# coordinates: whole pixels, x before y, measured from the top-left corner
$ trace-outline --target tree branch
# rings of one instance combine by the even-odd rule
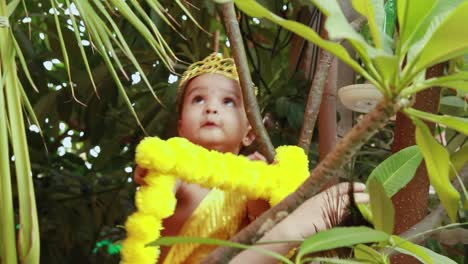
[[[321,49],[320,52],[319,63],[317,67],[311,87],[308,95],[303,122],[303,124],[298,142],[298,146],[304,149],[305,153],[309,153],[310,144],[312,140],[312,136],[320,107],[325,83],[327,79],[330,66],[334,56],[326,50]]]
[[[250,72],[248,67],[246,55],[241,36],[238,22],[236,16],[233,2],[229,2],[221,4],[221,10],[226,31],[231,47],[233,56],[239,76],[245,110],[249,121],[258,140],[260,151],[270,163],[274,161],[275,151],[267,132],[263,124],[258,104],[254,92],[254,85],[251,79]]]
[[[298,146],[304,149],[305,153],[309,153],[310,144],[312,140],[312,136],[322,100],[322,97],[330,66],[334,56],[326,50],[320,49],[319,61],[316,72],[315,72],[313,81],[310,88],[307,100],[301,133],[298,142]],[[351,25],[354,29],[359,30],[365,21],[364,17],[361,16],[355,20],[351,22]]]
[[[329,181],[341,168],[361,147],[364,144],[399,110],[400,106],[391,101],[384,99],[370,112],[354,126],[336,146],[312,172],[308,179],[293,193],[287,197],[280,203],[263,214],[231,239],[231,241],[244,244],[251,245],[257,241],[269,230],[286,216],[293,211],[305,201],[318,193],[324,183]],[[239,249],[220,247],[208,256],[202,263],[206,264],[213,263],[226,263],[242,250]]]

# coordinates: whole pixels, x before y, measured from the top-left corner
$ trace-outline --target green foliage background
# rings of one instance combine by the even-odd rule
[[[85,47],[98,90],[98,96],[94,91],[86,72],[72,30],[63,31],[71,63],[72,77],[75,84],[76,97],[87,106],[82,106],[73,99],[64,67],[56,30],[49,2],[31,0],[26,3],[31,21],[24,20],[26,14],[19,7],[10,21],[18,21],[12,28],[24,53],[33,78],[40,90],[35,93],[22,72],[21,78],[27,94],[33,106],[43,132],[43,137],[29,123],[28,138],[39,217],[41,241],[41,263],[118,263],[118,255],[109,255],[106,247],[96,248],[97,243],[104,240],[116,242],[124,237],[122,226],[127,216],[133,209],[133,198],[136,185],[132,182],[133,152],[136,145],[144,135],[117,91],[116,86],[99,55],[89,45]],[[267,126],[274,145],[287,144],[296,144],[302,122],[305,100],[311,80],[305,80],[301,72],[290,73],[289,63],[292,34],[267,21],[258,21],[239,13],[241,27],[246,43],[253,79],[259,88],[258,98],[263,114],[268,117]],[[164,105],[158,104],[142,81],[132,85],[131,75],[136,71],[130,64],[124,66],[129,79],[122,78],[126,90],[148,134],[167,138],[176,134],[175,96],[177,83],[172,82],[177,74],[168,71],[131,25],[114,13],[118,25]],[[144,6],[181,62],[176,64],[175,69],[179,75],[188,63],[202,58],[213,51],[213,38],[188,20],[184,20],[182,10],[171,0],[162,0],[162,4],[180,25],[176,33],[159,19],[148,7]],[[393,135],[390,123],[388,128],[376,135],[353,160],[348,173],[366,177],[374,167],[389,155]],[[222,26],[215,18],[215,10],[213,1],[195,0],[189,8],[196,20],[209,32],[220,30],[220,52],[227,52],[226,41]],[[258,1],[277,14],[295,20],[306,1],[266,1]],[[442,99],[441,112],[455,112],[466,116],[460,97],[449,90]],[[313,142],[310,154],[311,166],[317,163],[317,143]],[[68,23],[63,8],[59,8],[60,22],[64,25]],[[466,138],[448,131],[456,137],[458,146],[465,144]],[[45,61],[52,62],[52,70],[47,70],[44,66]],[[83,37],[88,36],[84,28]]]

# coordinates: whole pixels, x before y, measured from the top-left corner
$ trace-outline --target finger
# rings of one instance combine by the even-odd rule
[[[326,190],[334,194],[343,195],[348,194],[350,186],[350,183],[347,182],[343,182],[335,185]],[[362,183],[356,182],[354,183],[353,184],[353,192],[355,192],[356,193],[365,191],[366,187],[366,185]]]
[[[369,203],[369,194],[365,193],[355,193],[354,196],[355,202],[358,203]]]
[[[254,153],[247,156],[249,159],[254,161],[256,160],[260,160],[266,162],[266,158],[261,154],[257,152]]]
[[[342,183],[341,183],[334,185],[325,191],[331,194],[338,195],[343,195],[348,193],[349,189],[349,184],[348,182],[344,182]]]
[[[259,160],[263,160],[261,161],[267,162],[266,158],[261,154],[258,152],[253,153],[258,157]]]
[[[365,191],[366,187],[366,185],[364,183],[356,182],[353,184],[354,192],[361,192]]]

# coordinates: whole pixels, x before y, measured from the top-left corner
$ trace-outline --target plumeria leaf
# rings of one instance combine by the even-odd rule
[[[301,259],[304,255],[331,249],[342,247],[348,247],[357,244],[386,241],[390,236],[384,232],[366,227],[339,227],[317,233],[304,241],[301,245],[297,254],[297,259]]]
[[[414,67],[410,76],[420,71],[437,63],[462,55],[468,51],[468,35],[465,30],[466,15],[468,12],[468,1],[464,1],[452,11],[440,22],[436,20],[434,22],[428,30],[428,32],[434,32],[423,39],[422,38],[421,43],[413,45],[415,57],[415,61],[408,62],[411,64],[414,63]]]
[[[456,216],[460,199],[460,195],[451,184],[449,177],[449,155],[446,149],[437,142],[431,134],[427,125],[417,118],[413,117],[413,122],[416,126],[416,142],[424,158],[431,185],[433,186],[439,197],[451,220],[454,222],[456,221]]]
[[[371,263],[373,263],[377,260],[385,258],[385,256],[376,250],[364,244],[358,244],[360,245],[356,245],[353,249],[354,251],[354,255],[357,260],[364,261]]]
[[[462,71],[453,74],[435,78],[428,79],[421,82],[416,83],[402,90],[402,96],[409,96],[415,93],[431,87],[438,87],[436,86],[458,89],[468,94],[468,71]]]
[[[383,29],[384,17],[385,17],[384,2],[383,0],[352,0],[352,4],[355,10],[362,15],[367,18],[367,20],[372,38],[374,43],[377,48],[382,49],[384,34],[382,30]]]
[[[323,39],[313,30],[309,27],[305,25],[292,20],[287,20],[272,13],[254,0],[236,0],[235,2],[236,6],[248,15],[253,17],[264,18],[276,23],[281,26],[302,37],[335,55],[351,67],[360,74],[364,76],[369,80],[373,79],[349,54],[345,48],[337,43]],[[360,36],[356,36],[358,39]]]
[[[468,135],[468,118],[464,118],[446,115],[436,115],[429,113],[417,110],[413,108],[408,108],[403,111],[407,114],[407,115],[412,116],[432,122],[442,124],[453,129],[458,131],[466,135]]]
[[[391,236],[390,240],[393,245],[394,245],[396,250],[402,253],[413,256],[419,260],[424,263],[430,264],[443,263],[441,262],[434,262],[430,255],[420,246],[413,243],[409,241],[404,240],[397,236]]]
[[[395,214],[392,202],[390,198],[386,194],[384,189],[382,185],[378,180],[373,178],[369,180],[368,185],[368,190],[370,197],[370,205],[372,213],[373,221],[374,226],[376,230],[380,230],[385,232],[388,234],[393,234],[394,220]]]
[[[416,171],[420,164],[422,159],[422,156],[417,146],[410,146],[392,155],[377,166],[371,173],[368,179],[368,181],[374,178],[381,182],[387,195],[391,197],[407,184],[414,176]]]
[[[270,251],[259,248],[255,246],[251,246],[233,242],[224,240],[208,238],[190,237],[175,237],[165,236],[167,237],[162,237],[153,242],[150,243],[146,246],[161,246],[159,245],[171,246],[175,244],[186,243],[193,243],[209,245],[224,246],[236,248],[247,249],[256,251],[260,253],[274,258],[285,263],[292,264],[292,262],[285,257],[280,254]]]

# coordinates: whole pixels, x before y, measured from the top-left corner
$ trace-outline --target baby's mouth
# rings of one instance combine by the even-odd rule
[[[207,128],[212,127],[216,127],[218,126],[215,122],[209,121],[207,121],[203,123],[202,127],[209,127]]]

